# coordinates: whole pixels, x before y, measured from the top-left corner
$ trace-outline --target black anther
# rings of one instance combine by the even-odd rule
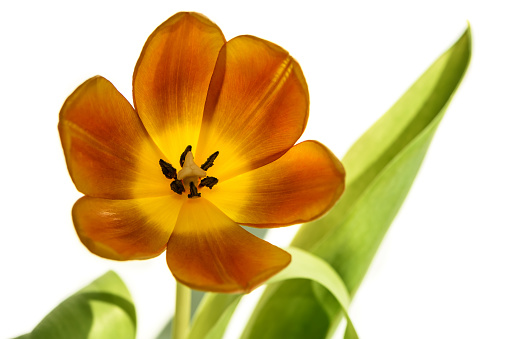
[[[201,193],[198,193],[197,187],[195,186],[194,182],[191,181],[189,187],[190,185],[190,194],[188,194],[188,198],[197,197],[201,197]]]
[[[185,190],[184,186],[181,180],[174,180],[171,184],[170,186],[173,191],[178,194],[181,195]]]
[[[165,177],[169,179],[176,179],[177,177],[177,172],[175,168],[169,163],[165,161],[162,159],[160,159],[159,162],[160,166]]]
[[[181,155],[180,160],[180,165],[182,168],[185,161],[185,158],[188,152],[192,150],[192,146],[190,145],[189,144]]]
[[[205,162],[205,163],[201,165],[201,169],[205,170],[205,171],[209,169],[209,168],[213,166],[215,160],[219,154],[219,152],[217,151],[211,155]]]
[[[218,179],[214,177],[206,177],[202,179],[199,185],[200,188],[205,186],[209,188],[210,189],[216,184],[218,183]]]

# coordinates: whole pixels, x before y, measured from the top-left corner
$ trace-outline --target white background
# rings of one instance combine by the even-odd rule
[[[131,77],[137,58],[147,37],[161,23],[181,9],[202,12],[221,27],[227,39],[242,34],[252,34],[284,46],[301,64],[310,88],[311,114],[303,139],[317,139],[329,146],[339,157],[396,100],[424,70],[462,34],[468,19],[472,26],[474,50],[469,72],[440,126],[408,199],[390,230],[354,302],[351,315],[362,339],[405,338],[508,338],[508,277],[507,166],[508,60],[506,9],[501,1],[338,1],[334,2],[264,1],[237,2],[199,1],[86,1],[76,2],[34,1],[2,2],[0,6],[0,96],[1,122],[0,145],[1,214],[0,259],[0,338],[8,338],[30,331],[46,313],[68,296],[110,268],[119,272],[134,296],[138,313],[138,337],[153,339],[173,311],[173,279],[162,256],[149,261],[116,263],[91,255],[76,237],[70,215],[72,205],[80,195],[74,188],[66,168],[57,130],[58,113],[64,100],[82,81],[97,74],[105,76],[131,101]],[[288,244],[297,226],[273,231],[268,238],[280,247]],[[234,339],[248,314],[249,301],[245,302],[235,318],[236,326],[227,332]]]

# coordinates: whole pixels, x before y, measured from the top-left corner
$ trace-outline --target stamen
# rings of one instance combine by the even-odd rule
[[[159,162],[160,166],[165,177],[169,179],[176,179],[177,177],[177,172],[175,168],[169,163],[165,161],[162,159],[160,159]]]
[[[178,180],[174,180],[171,184],[170,186],[172,190],[176,193],[180,195],[185,191],[184,185],[183,185],[182,181]]]
[[[200,168],[194,161],[194,157],[192,153],[192,146],[188,145],[180,157],[180,164],[182,168],[179,172],[169,163],[160,158],[159,164],[165,177],[169,179],[175,179],[170,183],[171,190],[180,195],[188,189],[191,190],[187,197],[190,198],[201,197],[201,193],[198,192],[198,188],[208,187],[210,189],[218,183],[218,179],[214,177],[206,177],[206,170],[213,166],[216,159],[219,154],[218,151],[212,154]]]
[[[190,145],[189,144],[181,155],[180,160],[180,166],[183,167],[187,153],[191,151],[192,150],[192,146]]]
[[[198,193],[197,187],[195,186],[194,182],[190,182],[190,194],[188,194],[188,198],[199,197],[201,197],[201,193]]]
[[[218,183],[218,179],[214,177],[206,177],[202,179],[199,185],[200,188],[205,186],[209,188],[210,189],[216,184]]]
[[[201,169],[205,170],[205,171],[209,169],[209,168],[213,166],[215,160],[219,154],[219,152],[217,151],[211,155],[205,162],[205,163],[201,165]]]

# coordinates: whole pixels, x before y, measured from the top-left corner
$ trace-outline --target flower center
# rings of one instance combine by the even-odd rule
[[[191,152],[192,148],[189,144],[180,157],[180,166],[183,168],[177,172],[175,168],[169,163],[160,158],[159,164],[164,175],[169,179],[174,179],[170,186],[174,192],[180,195],[188,190],[190,191],[187,198],[196,198],[202,195],[198,192],[198,188],[208,187],[210,190],[216,184],[218,183],[218,179],[214,177],[210,177],[206,176],[206,170],[213,166],[213,162],[217,157],[219,153],[218,151],[214,153],[206,160],[204,164],[199,167],[194,161],[193,153]]]

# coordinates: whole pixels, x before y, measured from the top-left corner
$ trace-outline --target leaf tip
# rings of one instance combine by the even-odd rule
[[[467,20],[467,26],[460,40],[465,40],[465,43],[467,47],[467,49],[469,60],[471,57],[472,43],[471,24],[469,20]]]

